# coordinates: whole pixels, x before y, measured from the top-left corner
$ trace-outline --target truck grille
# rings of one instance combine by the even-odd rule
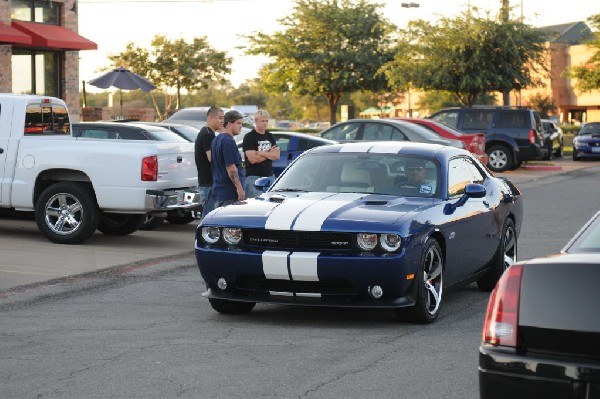
[[[244,229],[243,234],[244,244],[251,247],[259,247],[262,249],[298,249],[321,250],[341,250],[348,251],[352,250],[353,246],[352,234],[348,233],[326,232],[285,231],[275,230],[251,229]]]

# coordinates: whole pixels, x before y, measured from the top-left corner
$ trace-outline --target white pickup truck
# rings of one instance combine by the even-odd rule
[[[148,214],[179,210],[195,210],[198,206],[197,179],[193,143],[178,143],[147,141],[114,142],[109,140],[83,140],[71,136],[71,124],[65,102],[54,97],[0,93],[0,208],[33,212],[39,229],[51,242],[69,244],[82,243],[98,230],[108,235],[126,235],[138,230]]]

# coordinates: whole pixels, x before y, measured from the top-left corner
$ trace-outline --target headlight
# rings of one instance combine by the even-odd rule
[[[220,236],[220,231],[218,227],[213,226],[209,226],[207,227],[202,227],[202,238],[206,243],[210,244],[214,244],[219,240]]]
[[[357,236],[357,243],[361,250],[366,251],[370,251],[374,250],[377,244],[378,238],[377,234],[369,233],[358,233]]]
[[[228,244],[231,245],[236,245],[241,241],[242,237],[242,230],[239,228],[229,227],[225,227],[222,232],[224,241]]]
[[[402,243],[401,237],[399,235],[395,234],[382,234],[380,238],[380,243],[383,249],[389,252],[393,252],[398,250],[400,247]]]

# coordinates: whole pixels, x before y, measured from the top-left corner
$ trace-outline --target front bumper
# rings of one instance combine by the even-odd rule
[[[537,355],[519,356],[512,350],[481,345],[479,356],[479,383],[481,399],[507,398],[516,399],[524,398],[565,399],[577,399],[600,398],[600,363],[592,360],[568,358],[560,358],[550,355],[545,356]]]
[[[207,285],[207,291],[202,295],[206,297],[242,301],[315,306],[394,308],[413,306],[417,278],[416,274],[417,262],[411,261],[404,251],[392,254],[329,254],[314,252],[271,251],[213,248],[209,246],[196,246],[196,257],[200,272]],[[383,297],[375,299],[369,295],[369,289],[377,284],[383,289]],[[227,282],[227,289],[220,289],[216,281],[221,278]]]
[[[169,190],[165,191],[161,190],[147,190],[145,197],[145,212],[180,210],[186,210],[193,211],[200,208],[200,197],[197,190],[191,190]]]

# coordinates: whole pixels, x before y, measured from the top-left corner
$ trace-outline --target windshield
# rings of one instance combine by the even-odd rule
[[[301,157],[291,165],[270,190],[272,192],[297,192],[368,193],[398,196],[439,197],[439,168],[436,162],[429,158],[422,158],[391,154],[361,153],[311,153]]]
[[[189,142],[189,141],[180,136],[173,132],[165,128],[159,127],[151,127],[149,126],[144,128],[152,140],[160,141],[177,142]]]
[[[190,120],[201,121],[205,122],[207,119],[207,109],[184,109],[176,112],[171,116],[167,119],[172,121],[177,120]]]
[[[600,134],[600,123],[586,123],[580,130],[578,134],[579,135],[581,135]]]
[[[598,213],[589,224],[584,227],[578,234],[566,252],[571,253],[600,253],[600,213]]]

